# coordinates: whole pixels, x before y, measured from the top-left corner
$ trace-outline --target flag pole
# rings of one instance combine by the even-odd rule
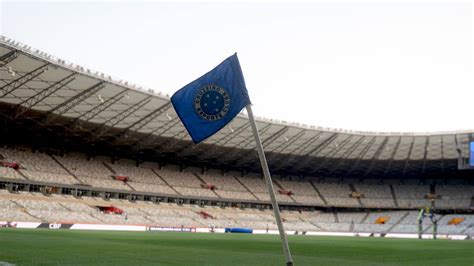
[[[260,161],[266,183],[271,200],[278,229],[287,263],[285,264],[288,266],[292,266],[293,262],[288,243],[286,234],[281,220],[280,213],[274,190],[270,173],[265,155],[258,131],[256,123],[252,111],[251,104],[247,104],[246,108],[252,129],[254,137],[256,142],[256,146]]]

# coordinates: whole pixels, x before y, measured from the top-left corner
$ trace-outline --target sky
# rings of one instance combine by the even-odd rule
[[[472,1],[370,1],[359,1],[273,2],[267,1],[195,2],[108,1],[104,2],[20,1],[0,0],[0,33],[6,36],[63,59],[169,95],[208,71],[235,52],[238,54],[255,114],[260,117],[332,128],[366,131],[401,132],[424,132],[474,129],[473,6]]]

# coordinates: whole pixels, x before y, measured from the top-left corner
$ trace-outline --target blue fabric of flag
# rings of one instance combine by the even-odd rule
[[[194,143],[198,143],[206,139],[216,133],[232,120],[250,102],[243,75],[237,55],[236,53],[225,60],[209,72],[177,91],[171,98],[172,105],[191,137]]]

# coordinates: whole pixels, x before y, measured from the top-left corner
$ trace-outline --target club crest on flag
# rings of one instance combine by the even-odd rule
[[[198,90],[196,95],[194,99],[194,107],[197,113],[201,118],[212,121],[221,119],[225,117],[229,110],[230,106],[230,99],[228,91],[225,89],[216,85],[210,84],[202,87]]]
[[[213,135],[233,120],[246,105],[250,104],[250,101],[241,68],[236,54],[234,54],[210,71],[199,78],[193,81],[174,93],[171,99],[172,104],[178,116],[191,137],[194,143],[198,143]]]

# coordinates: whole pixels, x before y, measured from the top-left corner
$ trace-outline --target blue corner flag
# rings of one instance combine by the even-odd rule
[[[212,70],[179,90],[170,98],[173,106],[195,144],[199,143],[217,132],[232,120],[246,105],[250,104],[249,98],[239,61],[236,53],[225,60]]]

